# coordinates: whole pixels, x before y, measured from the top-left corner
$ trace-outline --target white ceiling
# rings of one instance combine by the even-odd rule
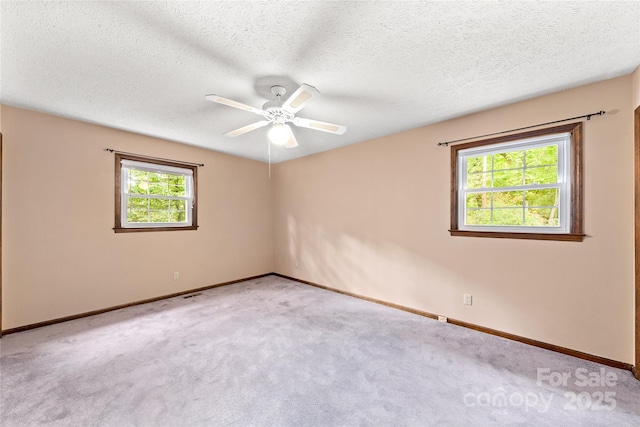
[[[640,2],[399,2],[314,1],[300,2],[211,1],[207,2],[143,1],[14,2],[1,1],[1,71],[0,102],[6,104],[168,139],[258,160],[267,161],[266,127],[232,139],[221,134],[260,119],[254,114],[206,101],[204,95],[213,93],[261,108],[273,84],[280,84],[292,91],[301,83],[313,85],[321,92],[297,115],[349,126],[343,136],[294,127],[300,146],[293,149],[272,146],[272,162],[279,162],[398,132],[504,104],[630,73],[640,65]]]

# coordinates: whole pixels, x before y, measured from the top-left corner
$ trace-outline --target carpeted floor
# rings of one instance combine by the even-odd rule
[[[179,297],[2,337],[0,341],[1,406],[0,423],[4,426],[297,426],[629,426],[640,426],[640,382],[626,372],[500,338],[272,276],[209,290],[191,298]]]

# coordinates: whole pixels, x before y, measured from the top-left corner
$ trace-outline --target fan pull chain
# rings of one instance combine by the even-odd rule
[[[268,168],[268,172],[269,180],[271,179],[271,145],[269,141],[267,139],[268,151],[268,164],[269,164]]]

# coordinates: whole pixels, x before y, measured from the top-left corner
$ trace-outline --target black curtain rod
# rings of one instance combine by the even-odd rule
[[[590,120],[592,116],[600,115],[604,115],[606,112],[602,110],[598,112],[575,117],[558,120],[529,126],[499,132],[487,134],[479,136],[470,137],[446,142],[441,142],[436,145],[441,146],[448,146],[452,144],[473,139],[482,138],[486,137],[491,136],[499,135],[516,131],[524,130],[536,127],[559,123],[583,118]]]
[[[146,158],[155,160],[159,160],[171,162],[176,163],[181,163],[187,165],[197,166],[199,167],[203,167],[206,165],[199,163],[188,162],[182,161],[178,161],[170,159],[155,157],[133,153],[120,151],[109,148],[105,148],[105,151],[113,153],[121,154],[130,155]]]

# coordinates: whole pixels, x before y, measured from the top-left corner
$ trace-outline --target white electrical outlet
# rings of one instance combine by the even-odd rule
[[[470,294],[464,294],[464,299],[463,301],[465,305],[467,305],[471,306],[472,304],[472,295]]]
[[[448,320],[447,317],[443,316],[438,316],[438,321],[445,323],[447,323]]]
[[[173,275],[173,280],[178,280],[180,277],[180,273],[178,272],[174,272]]]

